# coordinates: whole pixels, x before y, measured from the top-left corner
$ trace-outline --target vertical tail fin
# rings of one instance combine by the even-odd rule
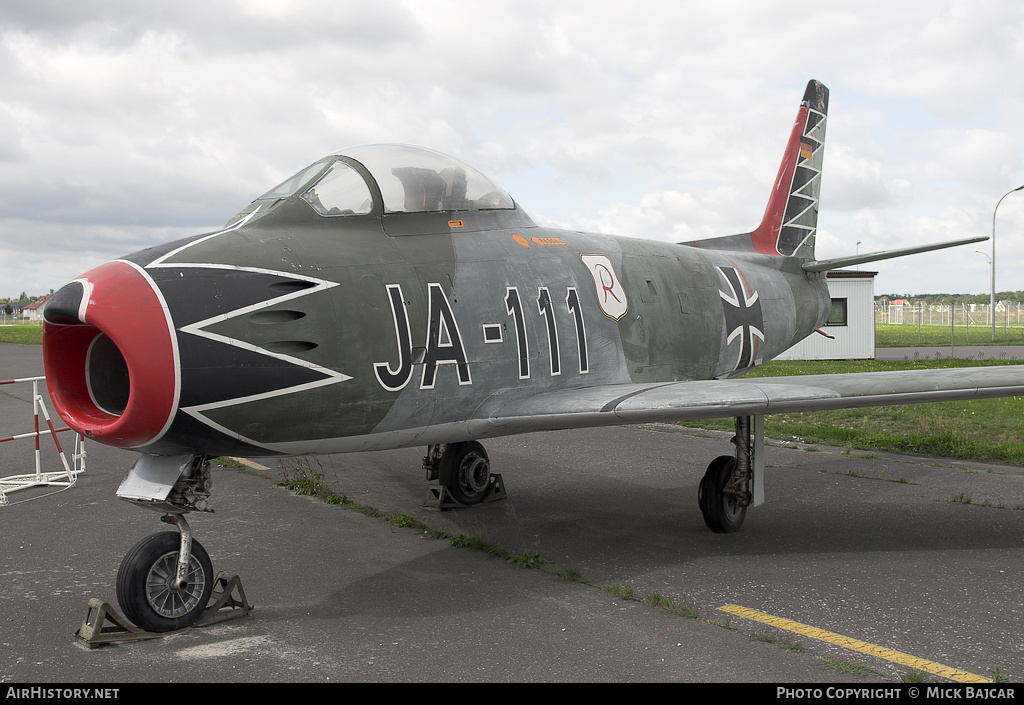
[[[807,85],[762,222],[750,235],[751,243],[756,250],[765,254],[806,257],[813,259],[828,101],[828,89],[820,82],[812,79]]]

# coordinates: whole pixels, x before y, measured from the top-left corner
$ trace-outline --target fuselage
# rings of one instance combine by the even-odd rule
[[[777,355],[824,323],[830,307],[823,277],[802,272],[799,259],[538,227],[518,208],[405,214],[374,211],[328,218],[295,195],[272,204],[256,204],[224,230],[141,251],[91,271],[60,296],[47,321],[43,342],[55,405],[68,422],[99,441],[159,454],[259,455],[349,451],[467,440],[480,432],[468,421],[484,419],[507,403],[545,392],[604,384],[712,379],[737,375]]]

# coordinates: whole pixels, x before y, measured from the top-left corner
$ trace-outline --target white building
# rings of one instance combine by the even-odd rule
[[[24,320],[35,321],[43,321],[43,313],[46,303],[50,297],[47,295],[39,298],[25,306],[22,310],[22,316]]]
[[[821,330],[825,335],[816,332],[786,351],[776,359],[785,360],[840,359],[873,359],[875,346],[874,323],[874,278],[878,272],[835,270],[827,273],[827,283],[832,300],[832,314],[827,324]]]

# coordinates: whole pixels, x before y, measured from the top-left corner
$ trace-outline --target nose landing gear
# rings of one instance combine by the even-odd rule
[[[156,533],[140,541],[125,556],[117,573],[116,590],[118,603],[126,617],[139,627],[149,632],[167,632],[190,626],[201,616],[209,601],[214,582],[212,563],[207,552],[199,542],[192,539],[183,515],[170,515],[163,520],[178,524],[181,537],[172,532]]]
[[[184,514],[191,511],[210,512],[208,501],[212,487],[210,464],[207,457],[190,455],[174,456],[142,455],[118,490],[118,496],[140,506],[166,512],[161,521],[175,525],[179,531],[155,533],[140,541],[127,552],[118,570],[116,581],[117,601],[126,618],[147,633],[159,633],[177,630],[198,623],[207,624],[250,613],[252,607],[246,601],[238,576],[227,574],[214,575],[211,558],[202,545],[194,539]],[[106,641],[114,640],[108,629],[101,627]],[[107,605],[101,604],[102,611],[108,612]],[[96,637],[94,624],[89,632]]]

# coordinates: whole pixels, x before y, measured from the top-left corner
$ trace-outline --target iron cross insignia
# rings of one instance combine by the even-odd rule
[[[764,343],[765,337],[763,330],[763,314],[757,292],[748,288],[741,279],[741,273],[734,267],[716,267],[728,284],[729,292],[720,290],[725,315],[727,336],[726,343],[730,344],[736,339],[741,340],[735,370],[743,370],[751,367],[755,364],[760,343]]]

